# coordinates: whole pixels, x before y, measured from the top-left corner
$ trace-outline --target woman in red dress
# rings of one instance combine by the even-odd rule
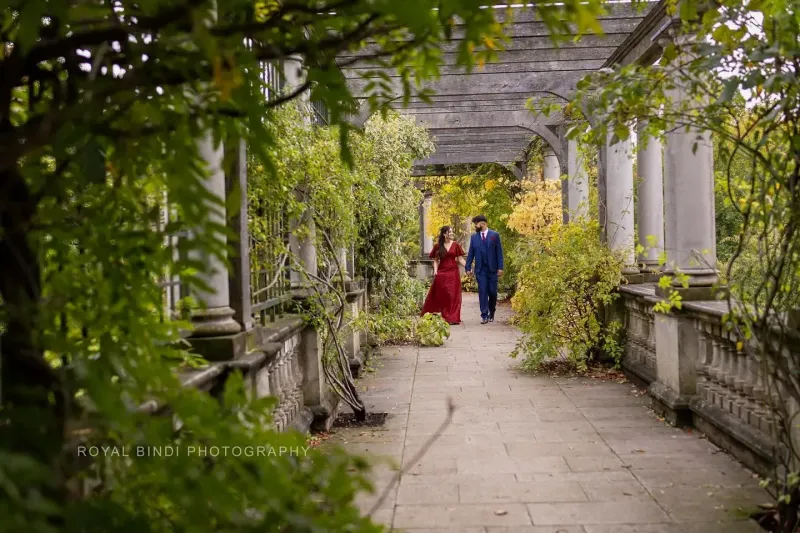
[[[438,240],[429,255],[434,261],[434,278],[423,306],[421,314],[434,313],[440,313],[449,324],[455,325],[461,322],[460,316],[462,300],[462,290],[458,263],[465,265],[465,253],[459,243],[454,241],[454,233],[451,227],[445,226],[440,229]]]

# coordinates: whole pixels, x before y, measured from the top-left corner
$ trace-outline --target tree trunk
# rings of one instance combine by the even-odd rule
[[[349,390],[349,392],[352,396],[362,407],[359,409],[353,407],[353,411],[355,420],[361,422],[365,421],[367,416],[367,411],[364,403],[360,396],[351,376],[349,378],[345,377],[345,383]]]
[[[30,230],[37,208],[37,201],[22,176],[14,168],[0,173],[0,271],[0,294],[6,322],[0,341],[0,445],[4,450],[29,456],[51,470],[54,490],[41,489],[50,499],[61,500],[63,485],[58,464],[64,441],[64,402],[58,376],[45,359],[40,342],[42,329],[40,324],[41,272],[37,250],[31,241]]]

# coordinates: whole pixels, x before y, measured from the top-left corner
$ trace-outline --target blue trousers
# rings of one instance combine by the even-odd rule
[[[492,273],[487,270],[483,270],[475,275],[478,286],[479,300],[481,315],[481,319],[487,319],[494,316],[496,307],[498,284],[498,276],[496,272]]]

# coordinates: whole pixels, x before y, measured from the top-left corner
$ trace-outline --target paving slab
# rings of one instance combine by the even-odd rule
[[[422,348],[411,346],[385,347],[375,364],[376,372],[366,374],[359,384],[366,405],[373,411],[390,413],[384,427],[335,429],[326,446],[338,445],[379,462],[370,476],[379,494],[395,477],[401,464],[404,472],[372,519],[396,531],[419,533],[757,533],[761,529],[747,517],[747,510],[769,499],[755,476],[695,432],[670,428],[650,411],[648,397],[631,384],[577,377],[553,377],[520,372],[517,361],[508,358],[520,333],[507,322],[511,314],[508,304],[499,305],[495,323],[480,325],[476,294],[464,294],[462,316],[465,324],[451,329],[451,336],[441,348]],[[448,400],[457,406],[451,424],[431,442],[447,415]],[[373,507],[377,494],[358,496],[358,507],[365,511]],[[425,446],[428,450],[417,463],[413,460]]]

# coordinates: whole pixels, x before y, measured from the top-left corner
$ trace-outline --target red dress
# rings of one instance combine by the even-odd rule
[[[429,313],[441,313],[444,320],[451,324],[457,324],[461,322],[460,316],[462,300],[462,290],[457,258],[466,255],[458,242],[453,241],[450,248],[446,253],[444,259],[440,261],[437,273],[430,288],[422,309],[422,315]],[[438,258],[438,242],[428,256],[433,259]]]

